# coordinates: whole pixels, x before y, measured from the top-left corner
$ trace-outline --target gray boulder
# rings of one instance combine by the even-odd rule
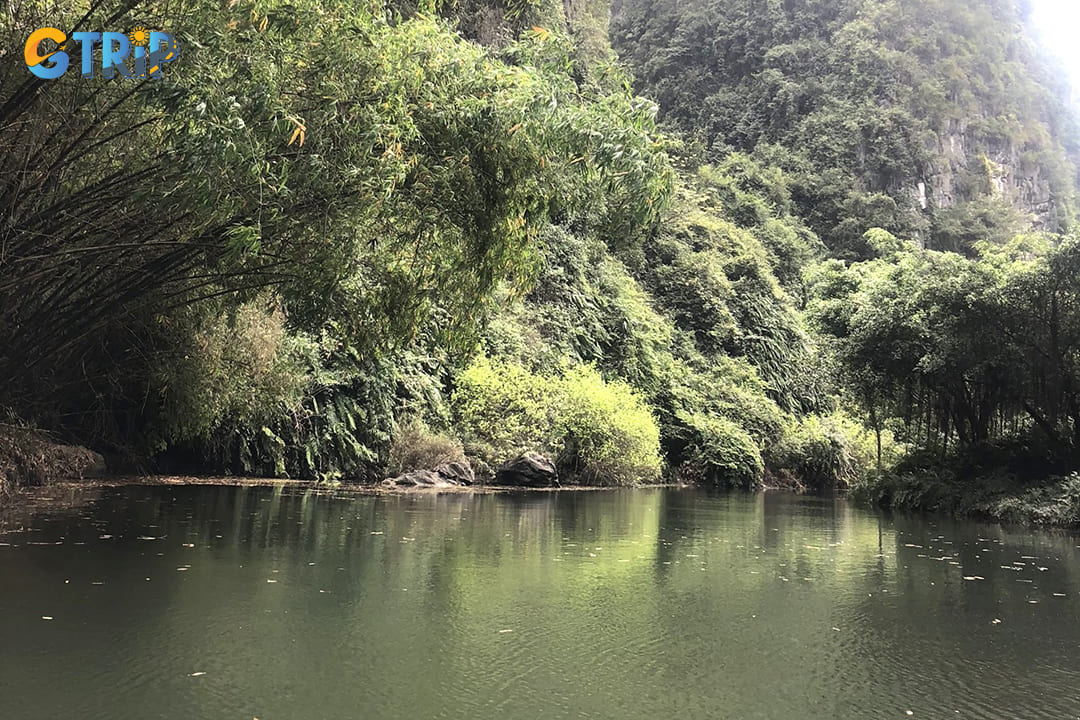
[[[475,480],[475,475],[473,470],[468,462],[456,461],[455,462],[445,463],[438,466],[435,471],[442,479],[450,484],[468,486],[474,484]]]
[[[416,470],[383,481],[383,485],[387,487],[400,488],[427,487],[435,487],[449,485],[435,472],[431,470]]]
[[[467,463],[461,462],[443,463],[434,470],[416,470],[383,481],[383,487],[404,489],[411,488],[426,488],[455,487],[473,484],[475,478],[472,469]]]
[[[559,486],[557,471],[553,463],[547,458],[537,453],[527,452],[520,455],[501,466],[497,472],[495,478],[495,485],[522,487],[546,487]]]

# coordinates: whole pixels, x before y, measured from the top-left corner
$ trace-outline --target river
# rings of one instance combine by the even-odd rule
[[[882,516],[837,499],[775,494],[720,494],[674,489],[486,494],[374,496],[316,492],[299,487],[133,486],[81,491],[0,525],[0,718],[7,720],[252,720],[328,720],[372,718],[640,718],[797,719],[940,718],[1062,719],[1080,716],[1080,537],[927,517]]]

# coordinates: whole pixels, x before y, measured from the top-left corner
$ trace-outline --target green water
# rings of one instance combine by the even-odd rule
[[[133,487],[94,491],[63,508],[44,508],[0,525],[0,719],[297,720],[369,718],[852,718],[1074,718],[1080,715],[1080,546],[1077,537],[923,518],[883,518],[838,500],[777,495],[720,495],[674,490],[394,497],[322,495],[296,488]]]

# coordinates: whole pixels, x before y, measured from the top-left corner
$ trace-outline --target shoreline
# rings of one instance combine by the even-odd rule
[[[848,496],[854,503],[877,507],[888,512],[910,512],[928,515],[940,514],[973,521],[1075,531],[1080,530],[1080,472],[1049,476],[1036,481],[1023,481],[1005,473],[975,475],[962,480],[930,472],[889,475],[849,489]]]
[[[296,487],[328,492],[342,492],[365,495],[463,494],[490,494],[515,492],[602,491],[636,489],[685,488],[696,487],[685,483],[654,483],[618,486],[614,485],[568,485],[545,487],[512,486],[487,484],[402,487],[385,487],[380,484],[361,484],[343,483],[330,485],[308,480],[254,477],[167,475],[121,475],[103,477],[58,479],[44,484],[18,487],[8,497],[8,504],[22,497],[33,496],[39,497],[52,491],[67,491],[134,486],[157,487],[215,486],[222,487]]]

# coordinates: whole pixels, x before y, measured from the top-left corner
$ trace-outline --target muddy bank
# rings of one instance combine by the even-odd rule
[[[22,488],[48,485],[63,480],[104,477],[107,471],[104,459],[101,455],[84,447],[57,443],[45,433],[29,428],[0,423],[0,498]]]

